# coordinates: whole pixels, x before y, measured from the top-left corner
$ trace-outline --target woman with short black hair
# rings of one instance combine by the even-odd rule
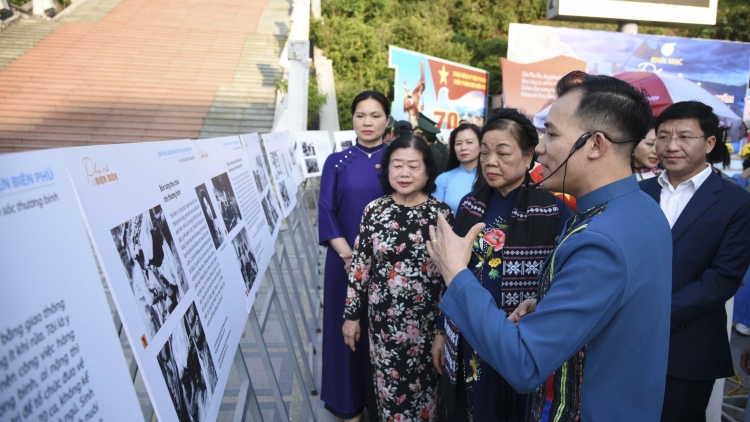
[[[537,184],[533,184],[528,170],[533,166],[535,148],[539,141],[536,129],[527,118],[513,109],[499,109],[488,121],[480,135],[480,155],[476,181],[472,191],[461,200],[453,228],[458,235],[464,236],[480,221],[487,225],[473,241],[471,259],[468,266],[481,285],[492,294],[497,306],[510,316],[520,304],[535,305],[539,274],[542,264],[554,247],[556,239],[571,211],[563,211],[563,202]],[[441,389],[447,421],[477,421],[524,422],[527,416],[527,395],[518,393],[475,350],[449,318],[440,318],[438,330],[446,330],[436,336],[433,348],[433,358],[443,375]]]
[[[426,244],[429,240],[429,225],[436,225],[440,213],[450,222],[454,221],[450,208],[430,195],[434,191],[437,172],[434,158],[427,144],[421,139],[412,135],[403,135],[391,143],[383,158],[380,182],[386,195],[370,203],[366,208],[361,222],[353,256],[345,307],[345,322],[342,329],[346,344],[353,350],[359,350],[358,342],[362,339],[360,324],[363,319],[368,322],[372,376],[376,387],[378,412],[381,420],[393,421],[437,420],[438,412],[438,374],[432,362],[431,350],[441,291],[444,285],[442,277],[427,253]],[[362,318],[362,308],[369,306],[367,318]]]

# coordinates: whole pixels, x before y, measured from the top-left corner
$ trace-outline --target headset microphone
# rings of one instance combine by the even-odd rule
[[[580,136],[576,141],[571,151],[566,159],[549,175],[538,182],[534,182],[530,184],[530,188],[535,188],[540,185],[551,177],[564,166],[565,166],[574,153],[585,145],[587,141],[592,135],[592,133],[588,132]]]

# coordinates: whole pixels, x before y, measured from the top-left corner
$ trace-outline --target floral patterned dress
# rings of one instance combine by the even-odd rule
[[[426,243],[429,239],[429,225],[436,225],[438,214],[443,214],[451,225],[453,217],[450,207],[431,196],[424,203],[414,206],[399,205],[388,195],[370,203],[365,209],[353,255],[345,311],[345,319],[358,320],[364,301],[368,300],[369,339],[374,381],[376,385],[378,411],[382,421],[409,421],[436,420],[438,415],[438,374],[432,362],[431,349],[434,338],[433,332],[439,311],[438,307],[444,282],[427,252]]]

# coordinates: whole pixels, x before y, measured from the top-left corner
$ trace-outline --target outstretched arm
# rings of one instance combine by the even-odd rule
[[[505,312],[499,309],[492,296],[466,268],[458,274],[444,296],[441,305],[442,311],[452,319],[475,350],[520,393],[532,391],[596,335],[611,319],[618,308],[627,278],[623,271],[625,264],[620,249],[610,240],[599,233],[580,233],[571,237],[557,251],[554,264],[554,283],[545,297],[537,305],[534,313],[524,317],[517,326],[505,318]],[[594,280],[607,280],[598,283]]]

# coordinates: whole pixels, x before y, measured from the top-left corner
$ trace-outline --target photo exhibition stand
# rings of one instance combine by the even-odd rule
[[[0,157],[0,227],[11,247],[0,258],[0,278],[26,280],[5,287],[1,300],[0,376],[5,387],[0,388],[0,419],[130,420],[211,422],[230,413],[233,421],[264,420],[252,377],[264,372],[275,404],[273,419],[315,421],[310,395],[317,395],[315,357],[320,347],[322,301],[315,211],[316,191],[314,176],[302,177],[292,137],[276,133],[262,143],[258,134],[214,138],[55,149]],[[279,388],[290,380],[294,402],[302,406],[289,409]],[[146,390],[149,400],[141,403],[135,389]],[[264,371],[249,371],[258,365],[256,350]],[[231,376],[232,392],[224,395]],[[224,403],[236,402],[233,410]]]
[[[259,312],[255,312],[257,301],[248,317],[249,327],[252,331],[280,419],[284,421],[290,420],[263,334],[270,316],[274,311],[278,317],[285,343],[303,402],[302,421],[316,421],[309,395],[318,395],[314,382],[313,356],[317,351],[313,333],[321,333],[318,317],[322,304],[319,291],[319,283],[315,280],[318,274],[316,259],[318,255],[315,247],[318,243],[311,219],[315,214],[310,206],[315,202],[314,184],[312,179],[306,179],[298,192],[298,202],[291,214],[285,220],[287,233],[290,237],[294,255],[298,264],[296,272],[291,262],[284,236],[280,230],[272,260],[275,273],[268,267],[263,278],[268,288]],[[232,360],[240,380],[240,387],[233,422],[264,420],[241,347],[239,345]],[[131,381],[135,382],[139,370],[134,358],[129,367]],[[308,308],[303,307],[298,285],[303,286],[307,300]],[[116,312],[115,320],[118,336],[122,334],[122,323]],[[157,420],[152,406],[147,420],[153,422]],[[297,319],[301,319],[306,339],[303,340]],[[293,341],[290,331],[294,333]],[[302,245],[301,252],[298,245]]]

